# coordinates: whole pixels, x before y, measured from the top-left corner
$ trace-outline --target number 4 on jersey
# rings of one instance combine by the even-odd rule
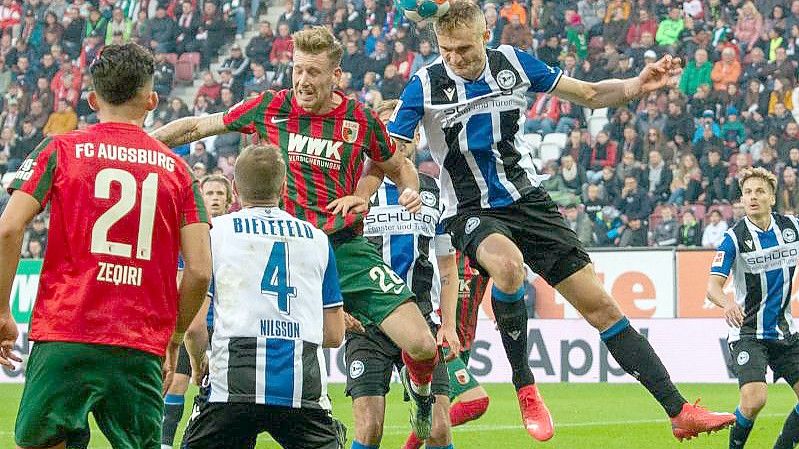
[[[280,312],[287,315],[290,314],[290,299],[295,298],[297,291],[295,287],[289,285],[288,272],[288,253],[286,249],[286,242],[274,242],[262,279],[261,286],[261,293],[270,296],[276,297]]]

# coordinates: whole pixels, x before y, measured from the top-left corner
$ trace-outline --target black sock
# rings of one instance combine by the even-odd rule
[[[623,318],[609,329],[601,333],[601,338],[614,358],[625,371],[637,379],[655,398],[665,410],[669,417],[675,417],[681,412],[683,404],[687,402],[681,395],[675,385],[671,382],[669,374],[649,342],[629,324],[628,318]]]
[[[746,442],[753,427],[754,421],[746,417],[741,413],[739,408],[736,408],[735,412],[736,420],[735,424],[731,429],[729,441],[729,449],[743,449]]]
[[[508,294],[500,291],[495,285],[492,289],[492,306],[505,351],[512,370],[512,381],[517,391],[523,387],[535,383],[535,378],[529,366],[527,348],[527,315],[526,306],[523,300],[524,291],[523,287],[514,294]]]
[[[167,394],[164,401],[165,405],[162,429],[162,435],[161,444],[171,446],[173,445],[177,428],[182,418],[184,407],[184,395],[177,395]]]
[[[793,449],[799,442],[799,409],[799,405],[798,403],[788,416],[784,424],[783,428],[774,445],[774,449]]]

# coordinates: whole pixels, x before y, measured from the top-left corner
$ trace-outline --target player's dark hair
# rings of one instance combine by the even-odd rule
[[[238,195],[243,202],[263,202],[280,199],[286,181],[286,166],[279,147],[271,144],[258,144],[248,146],[243,149],[236,161],[234,169],[234,179]]]
[[[113,105],[121,105],[132,99],[152,80],[154,72],[154,59],[151,53],[143,47],[134,43],[127,43],[122,45],[111,45],[105,46],[90,67],[94,89],[99,97]]]

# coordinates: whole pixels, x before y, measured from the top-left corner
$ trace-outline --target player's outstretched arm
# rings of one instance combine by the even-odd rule
[[[338,348],[343,342],[345,331],[345,324],[343,307],[334,307],[324,309],[323,324],[323,348]]]
[[[658,61],[647,65],[638,76],[622,80],[616,79],[610,79],[597,82],[587,82],[564,76],[560,80],[552,93],[561,98],[592,109],[621,106],[633,100],[644,96],[653,91],[666,87],[673,88],[678,85],[682,71],[680,59],[667,55]]]
[[[172,148],[202,139],[209,136],[221,134],[227,132],[227,128],[224,123],[223,118],[224,113],[219,113],[196,117],[186,117],[171,122],[157,129],[150,134],[152,137],[162,142]]]
[[[14,191],[0,220],[0,365],[10,369],[14,369],[11,361],[20,362],[20,358],[11,352],[18,336],[17,325],[11,314],[10,307],[10,298],[12,285],[16,272],[20,257],[23,237],[26,226],[41,209],[41,205],[33,196],[21,191]]]

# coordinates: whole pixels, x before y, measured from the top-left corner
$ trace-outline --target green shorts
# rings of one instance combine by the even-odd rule
[[[450,387],[450,400],[452,401],[464,393],[480,385],[473,375],[467,368],[470,355],[470,351],[464,350],[454,359],[446,364],[449,377]],[[448,352],[448,348],[444,348],[444,354]]]
[[[160,449],[161,427],[163,412],[161,360],[156,356],[139,350],[103,345],[61,342],[36,342],[32,348],[27,366],[25,385],[16,421],[15,434],[16,444],[22,447],[50,447],[67,440],[70,435],[84,433],[89,430],[88,413],[92,412],[99,427],[115,449]]]
[[[357,319],[365,326],[370,325],[378,325],[398,307],[409,300],[413,299],[414,295],[404,282],[389,266],[385,264],[377,248],[362,236],[355,236],[347,240],[333,245],[344,304],[344,310]]]

